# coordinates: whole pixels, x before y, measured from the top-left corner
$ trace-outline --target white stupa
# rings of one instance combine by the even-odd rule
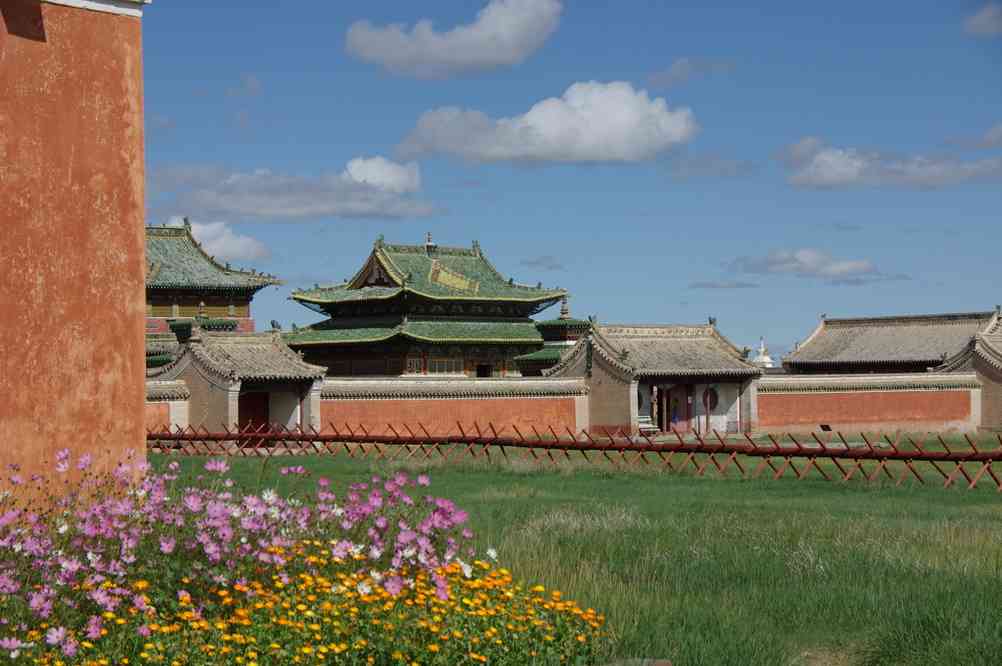
[[[762,368],[774,368],[776,365],[772,358],[769,356],[767,348],[764,341],[764,337],[760,338],[760,343],[758,353],[752,361],[753,364]]]

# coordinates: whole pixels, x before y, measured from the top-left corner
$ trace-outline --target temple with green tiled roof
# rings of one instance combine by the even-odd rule
[[[565,296],[562,302],[559,318],[537,321],[535,325],[544,340],[543,348],[515,358],[523,376],[542,376],[544,371],[556,365],[561,359],[564,353],[574,346],[579,339],[589,332],[593,324],[591,320],[578,319],[571,316],[567,297]]]
[[[424,245],[391,245],[379,238],[364,265],[352,278],[341,284],[295,291],[290,298],[329,318],[309,327],[295,330],[285,336],[289,345],[303,352],[308,362],[329,367],[328,375],[341,376],[424,374],[446,374],[472,376],[517,376],[521,373],[514,358],[542,349],[543,337],[531,317],[565,297],[565,290],[520,284],[498,272],[475,242],[471,248],[441,247],[432,242],[430,236]]]
[[[282,283],[273,276],[254,271],[238,270],[208,254],[193,236],[190,224],[185,220],[183,226],[146,226],[146,321],[148,333],[164,333],[169,331],[169,321],[199,318],[206,321],[231,320],[236,323],[235,329],[244,332],[254,331],[254,325],[250,310],[251,300],[258,291],[268,286]]]

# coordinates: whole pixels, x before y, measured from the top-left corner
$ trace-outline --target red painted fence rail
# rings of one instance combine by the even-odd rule
[[[557,465],[575,460],[623,465],[652,466],[674,472],[713,473],[721,477],[757,478],[767,473],[771,478],[816,476],[832,481],[885,479],[900,484],[907,480],[924,484],[929,473],[946,488],[958,484],[973,489],[981,482],[992,483],[1002,493],[1002,483],[992,464],[1002,463],[1002,434],[974,436],[912,435],[876,436],[863,433],[848,437],[840,433],[816,433],[798,437],[792,434],[759,436],[743,435],[666,433],[632,436],[619,432],[588,433],[558,432],[551,428],[527,433],[517,428],[458,424],[455,433],[434,434],[421,425],[387,426],[378,432],[361,426],[330,426],[321,431],[268,426],[239,430],[224,428],[215,432],[196,428],[150,430],[147,435],[149,451],[169,455],[193,455],[266,456],[315,454],[379,460],[442,459],[481,458],[489,462],[518,458],[535,463]]]

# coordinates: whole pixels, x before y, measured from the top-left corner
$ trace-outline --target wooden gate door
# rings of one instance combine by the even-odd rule
[[[690,429],[687,400],[688,396],[688,390],[686,386],[676,386],[671,389],[668,398],[668,410],[670,425],[673,429],[681,433],[688,433]]]
[[[241,430],[249,428],[256,429],[270,422],[269,411],[269,394],[265,392],[249,392],[240,394],[238,402],[238,423]]]

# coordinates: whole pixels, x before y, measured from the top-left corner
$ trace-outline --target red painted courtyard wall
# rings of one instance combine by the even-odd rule
[[[0,229],[4,230],[0,251],[0,375],[0,438],[4,463],[18,463],[30,471],[64,447],[99,455],[109,449],[116,459],[127,449],[144,450],[144,177],[141,40],[141,19],[26,0],[1,0],[0,5]]]
[[[321,421],[326,432],[332,422],[339,428],[347,423],[354,428],[359,425],[376,432],[386,432],[388,423],[399,429],[405,424],[416,430],[418,424],[422,424],[433,434],[459,434],[457,420],[468,431],[477,423],[485,430],[491,422],[499,431],[503,426],[512,435],[511,426],[516,426],[524,433],[531,433],[533,425],[542,432],[550,425],[558,432],[576,431],[575,399],[571,397],[547,398],[440,399],[324,400],[321,404]]]
[[[971,391],[965,390],[946,391],[870,391],[846,392],[758,393],[758,430],[779,432],[817,430],[820,424],[829,424],[834,430],[857,431],[882,430],[943,430],[971,428],[972,406]]]
[[[169,402],[145,402],[145,426],[146,430],[162,430],[165,426],[169,429],[171,425]]]

